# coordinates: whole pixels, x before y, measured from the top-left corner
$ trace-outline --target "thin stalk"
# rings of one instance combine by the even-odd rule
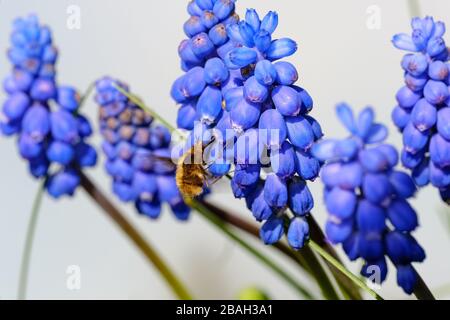
[[[419,273],[415,270],[417,275],[418,279],[414,293],[417,299],[422,300],[435,300],[435,298],[430,290]],[[421,9],[420,5],[419,0],[409,0],[408,2],[411,18],[418,17],[422,16],[421,15]]]
[[[385,300],[381,296],[371,289],[360,279],[355,275],[349,271],[338,261],[334,257],[324,250],[321,246],[314,242],[311,239],[308,243],[308,246],[328,261],[341,272],[356,284],[362,289],[366,291],[370,294],[377,300]]]
[[[420,275],[414,267],[417,277],[417,283],[413,293],[415,293],[414,294],[418,300],[435,300],[435,298],[433,294]]]
[[[324,298],[331,300],[337,300],[339,297],[335,290],[333,285],[324,269],[310,248],[306,247],[300,251],[295,251],[282,242],[278,242],[273,246],[296,263],[313,277],[316,281],[320,288]],[[229,224],[259,239],[259,230],[257,226],[241,218],[222,209],[207,201],[201,200],[197,201],[209,209],[214,215]]]
[[[90,83],[84,94],[80,99],[79,104],[79,108],[77,109],[80,109],[84,104],[87,99],[92,92],[95,87],[95,83],[93,82],[91,83]]]
[[[20,270],[19,284],[18,291],[18,299],[22,300],[26,299],[26,292],[28,280],[28,276],[31,257],[34,236],[37,224],[38,217],[44,194],[45,188],[46,179],[43,179],[39,187],[34,199],[31,212],[30,217],[28,224],[24,248],[22,255]]]
[[[416,17],[420,17],[421,15],[420,5],[418,0],[406,0],[408,1],[408,5],[411,17],[412,18]]]
[[[358,288],[349,278],[344,275],[328,261],[325,258],[324,261],[328,266],[330,270],[335,278],[341,290],[346,296],[348,298],[356,300],[361,300],[362,298]],[[317,222],[311,214],[309,214],[307,219],[310,227],[311,239],[315,241],[319,245],[329,254],[340,263],[343,264],[343,263],[337,253],[334,249],[328,242],[322,230]]]
[[[182,283],[170,269],[157,252],[131,224],[125,217],[93,183],[89,178],[80,171],[81,185],[87,193],[104,211],[122,230],[129,238],[133,242],[160,273],[166,281],[178,298],[184,300],[191,300],[192,297],[186,288]]]
[[[250,253],[259,260],[276,273],[295,289],[303,296],[308,299],[314,299],[313,295],[305,288],[300,284],[291,276],[269,258],[260,252],[255,248],[247,243],[236,234],[228,228],[226,224],[206,207],[206,206],[199,202],[193,199],[185,199],[185,201],[190,207],[194,209],[198,212],[205,218],[212,223],[219,229],[229,237]]]

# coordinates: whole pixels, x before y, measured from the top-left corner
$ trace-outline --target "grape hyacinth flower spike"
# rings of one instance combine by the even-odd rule
[[[174,82],[171,93],[174,100],[182,105],[178,113],[178,127],[191,131],[188,146],[193,145],[192,137],[201,137],[196,131],[212,131],[217,143],[225,148],[224,156],[217,156],[208,168],[210,174],[218,178],[225,175],[234,164],[234,172],[231,182],[231,187],[236,198],[245,198],[247,206],[252,212],[256,220],[264,222],[260,234],[265,244],[275,244],[286,233],[291,246],[296,249],[302,248],[309,236],[309,228],[306,218],[313,206],[313,198],[305,181],[317,178],[320,167],[319,161],[310,155],[310,147],[323,136],[320,126],[309,114],[313,107],[313,101],[305,90],[295,85],[298,78],[297,70],[291,63],[278,60],[293,54],[298,49],[294,41],[286,38],[271,40],[278,23],[278,15],[271,11],[261,20],[254,9],[248,9],[243,21],[233,20],[226,25],[227,40],[213,50],[210,59],[200,63]],[[290,217],[287,209],[294,213]],[[208,140],[201,136],[202,141]]]
[[[321,171],[321,178],[324,184],[324,199],[329,216],[326,226],[326,235],[330,242],[342,244],[345,252],[352,261],[361,258],[365,261],[361,274],[380,284],[386,279],[388,269],[385,257],[389,257],[397,269],[397,283],[408,294],[412,294],[418,280],[417,275],[411,264],[425,260],[425,252],[411,234],[418,227],[418,216],[407,200],[416,193],[416,188],[410,176],[394,168],[398,162],[398,153],[394,147],[383,142],[388,134],[386,127],[375,122],[374,111],[369,107],[363,110],[356,119],[348,105],[342,104],[337,107],[337,114],[342,123],[350,133],[350,137],[343,139],[326,139],[315,145],[312,150],[313,155],[325,163]]]
[[[188,220],[190,209],[184,202],[175,182],[175,164],[171,162],[171,134],[167,128],[153,123],[153,119],[114,87],[118,86],[124,90],[128,91],[128,87],[121,82],[108,77],[104,77],[96,82],[97,93],[95,99],[100,108],[100,128],[103,139],[102,148],[106,157],[105,169],[113,179],[113,192],[124,202],[134,202],[138,212],[154,219],[159,217],[163,203],[168,203],[176,217],[180,220]]]
[[[31,15],[26,18],[19,18],[14,21],[11,37],[11,47],[8,51],[8,57],[13,66],[12,73],[3,81],[3,86],[8,96],[3,105],[0,127],[3,134],[7,136],[17,135],[19,154],[28,161],[30,173],[36,178],[46,178],[46,188],[49,194],[55,198],[65,195],[73,195],[80,182],[78,170],[84,167],[91,167],[96,164],[97,156],[95,149],[84,141],[93,133],[89,121],[79,113],[80,96],[74,88],[67,86],[58,86],[55,77],[55,65],[57,58],[57,51],[52,42],[51,30],[47,27],[40,25],[36,16]],[[49,172],[50,165],[57,170]]]
[[[220,57],[220,52],[227,49],[231,45],[226,30],[228,25],[236,23],[240,19],[235,12],[235,0],[222,0],[214,1],[192,0],[187,7],[190,17],[184,25],[184,31],[188,38],[182,41],[179,46],[178,51],[181,61],[181,67],[185,74],[178,78],[173,84],[171,91],[172,98],[181,105],[177,119],[177,127],[191,131],[194,126],[194,122],[201,119],[205,123],[211,124],[218,121],[222,113],[222,103],[223,99],[221,87],[225,85],[241,81],[238,77],[231,75]]]
[[[403,135],[403,142],[404,146],[401,156],[402,164],[412,171],[412,175],[416,184],[421,187],[430,183],[439,190],[444,201],[449,202],[450,198],[450,99],[449,53],[443,38],[445,31],[445,26],[443,22],[435,22],[431,16],[423,19],[417,18],[412,19],[412,35],[400,34],[394,36],[393,43],[396,48],[411,52],[405,55],[401,64],[405,72],[405,85],[396,93],[397,104],[392,113],[392,119]]]

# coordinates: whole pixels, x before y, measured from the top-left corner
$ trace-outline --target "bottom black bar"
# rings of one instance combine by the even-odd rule
[[[161,301],[157,300],[147,301],[91,301],[0,301],[0,310],[4,319],[11,319],[6,315],[17,317],[23,314],[30,314],[34,316],[41,314],[47,319],[53,318],[62,320],[74,318],[83,319],[94,316],[98,316],[102,319],[109,315],[130,319],[134,315],[150,319],[264,319],[284,317],[288,319],[300,319],[313,316],[331,315],[337,318],[343,317],[348,318],[354,316],[360,319],[366,315],[385,317],[389,315],[391,310],[401,310],[402,317],[412,316],[427,306],[432,307],[434,312],[438,312],[440,307],[444,313],[449,306],[447,301],[318,301],[214,301],[207,300],[203,301]]]

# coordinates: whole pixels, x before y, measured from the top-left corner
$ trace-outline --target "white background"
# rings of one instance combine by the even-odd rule
[[[402,53],[392,47],[390,40],[394,33],[410,32],[407,0],[296,0],[238,0],[238,13],[243,14],[246,7],[254,7],[263,15],[269,10],[276,10],[281,18],[276,36],[290,36],[298,42],[300,51],[291,59],[299,68],[301,85],[309,90],[315,101],[314,116],[321,122],[327,136],[341,136],[345,133],[334,115],[334,105],[344,99],[358,109],[370,104],[376,108],[378,119],[389,125],[391,134],[389,141],[400,147],[400,136],[390,123],[390,112],[395,103],[395,92],[402,84],[402,72],[399,65]],[[14,17],[34,12],[53,29],[55,42],[59,48],[58,79],[60,83],[74,85],[83,91],[94,79],[107,74],[123,79],[150,105],[174,124],[177,110],[169,95],[170,84],[180,73],[176,46],[183,37],[182,25],[188,16],[185,10],[187,1],[130,0],[126,1],[86,0],[58,1],[0,0],[0,50],[4,53],[9,45],[10,24]],[[28,294],[29,298],[96,299],[172,299],[173,295],[155,271],[114,224],[79,190],[75,198],[57,202],[45,197],[34,244]],[[138,216],[132,207],[116,202],[133,222],[158,249],[198,299],[232,299],[244,286],[257,285],[276,299],[298,299],[295,291],[218,232],[200,217],[194,214],[188,223],[178,223],[168,210],[155,222]],[[38,185],[28,174],[24,163],[17,155],[14,139],[1,138],[0,143],[0,299],[16,298],[20,261],[31,204]],[[421,226],[416,235],[427,251],[428,257],[425,263],[417,267],[431,288],[438,291],[440,297],[449,297],[440,288],[450,283],[449,223],[450,211],[443,206],[435,190],[426,187],[412,203],[420,214]],[[421,4],[422,14],[430,14],[450,25],[450,2],[445,0],[422,0]],[[316,287],[286,259],[255,241],[251,241],[286,267],[292,274],[317,292]],[[243,216],[250,216],[243,203],[221,190],[213,199]],[[77,264],[81,269],[81,289],[76,292],[66,289],[66,267]],[[81,30],[70,30],[66,27],[67,7],[73,4],[81,7]],[[379,293],[388,298],[406,298],[395,284],[395,272],[391,271],[387,283]],[[367,7],[377,5],[381,10],[381,30],[367,29]],[[109,179],[99,164],[89,175],[112,197]],[[322,223],[326,215],[322,204],[321,185],[319,181],[311,186],[316,200],[315,216]],[[3,54],[0,58],[0,74],[3,79],[11,68]],[[91,99],[84,108],[91,118],[96,120],[97,108]],[[101,140],[96,136],[93,141],[97,147]],[[356,272],[359,264],[350,265]],[[5,99],[1,92],[0,101]]]

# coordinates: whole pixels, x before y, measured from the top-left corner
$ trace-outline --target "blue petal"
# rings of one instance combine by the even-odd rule
[[[387,158],[383,153],[376,149],[362,150],[359,154],[359,159],[362,165],[367,171],[375,173],[384,171],[389,168],[389,162]]]
[[[450,140],[450,108],[444,108],[440,109],[437,115],[437,130],[440,135],[447,140]]]
[[[391,168],[396,166],[398,164],[399,158],[398,153],[394,146],[387,144],[383,144],[376,146],[376,148],[375,149],[382,153],[386,158],[388,161]]]
[[[275,81],[277,77],[277,71],[275,67],[270,61],[266,60],[261,60],[256,64],[254,73],[256,78],[260,84],[268,86],[272,85]]]
[[[295,177],[288,183],[289,201],[289,207],[293,212],[293,213],[297,215],[302,216],[306,215],[307,213],[311,211],[314,205],[314,201],[311,193],[305,182],[297,177]]]
[[[201,95],[198,101],[197,106],[201,117],[201,121],[207,124],[211,124],[217,121],[222,111],[222,94],[220,89],[214,86],[207,86]]]
[[[270,11],[269,11],[263,19],[259,28],[265,30],[272,34],[275,30],[277,28],[278,22],[278,15],[276,12]]]
[[[30,135],[37,139],[42,141],[49,132],[50,130],[50,116],[49,112],[47,108],[39,104],[35,104],[26,112],[24,117],[22,121],[22,131],[26,134]]]
[[[64,86],[62,86],[58,88],[57,95],[58,95],[57,100],[58,104],[63,108],[67,110],[72,112],[76,110],[78,108],[80,101],[81,98],[77,91],[72,87]]]
[[[431,159],[433,163],[437,166],[442,168],[450,165],[450,142],[445,139],[439,134],[435,134],[431,139],[429,150]]]
[[[333,220],[328,220],[325,227],[325,232],[329,241],[336,244],[337,243],[341,243],[345,241],[351,236],[353,229],[353,224],[352,219],[348,219],[350,220],[341,221],[337,222]]]
[[[297,46],[296,42],[291,39],[287,38],[280,38],[282,39],[274,40],[269,48],[266,52],[266,55],[268,59],[272,61],[284,58],[289,56],[293,54],[297,51]]]
[[[390,197],[392,192],[392,188],[388,176],[383,173],[379,174],[367,173],[364,177],[362,189],[365,196],[368,200],[375,204],[382,203]]]
[[[235,146],[236,154],[236,164],[257,164],[260,162],[261,156],[264,150],[262,142],[259,136],[258,130],[254,129],[249,129],[242,135],[238,138]]]
[[[377,260],[382,258],[384,254],[384,246],[381,234],[375,232],[363,233],[361,232],[359,235],[359,248],[361,257],[369,261]]]
[[[255,32],[251,26],[245,21],[240,21],[238,25],[239,27],[239,31],[243,40],[243,44],[247,47],[251,48],[255,46],[255,43],[253,39]]]
[[[287,205],[288,197],[288,192],[286,182],[276,175],[274,174],[269,174],[266,179],[264,186],[264,198],[269,205],[274,208],[282,208]]]
[[[200,33],[190,39],[192,51],[198,58],[202,59],[208,56],[213,52],[215,48],[213,43],[211,41],[206,33]]]
[[[414,52],[419,51],[419,50],[412,40],[412,39],[409,35],[405,34],[398,34],[393,37],[392,42],[395,47],[401,50],[410,51]]]
[[[154,194],[157,190],[157,186],[156,179],[155,175],[138,171],[134,175],[132,181],[132,187],[134,191],[141,199],[146,200],[152,200]]]
[[[293,87],[287,86],[277,86],[272,92],[272,99],[275,106],[280,113],[285,116],[297,116],[301,110],[302,104],[301,99],[300,101],[298,93]]]
[[[288,62],[284,61],[280,61],[276,63],[275,62],[274,66],[276,70],[276,75],[277,75],[276,79],[278,84],[285,85],[291,85],[295,83],[298,79],[298,73],[294,65]]]
[[[438,105],[442,104],[446,101],[449,96],[449,89],[447,85],[443,82],[441,81],[437,81],[431,80],[429,81],[428,81],[424,88],[424,89],[423,93],[426,100],[430,103],[434,105]]]
[[[359,230],[365,233],[372,233],[372,232],[381,234],[385,231],[386,227],[385,218],[386,220],[386,213],[384,209],[378,205],[366,200],[361,200],[359,202],[356,214],[356,218]]]
[[[238,164],[235,167],[235,171],[232,180],[239,185],[244,186],[249,186],[253,185],[259,180],[260,174],[260,170],[261,168],[259,164],[246,165],[242,165]]]
[[[286,140],[287,134],[287,128],[283,116],[275,109],[269,109],[263,112],[259,120],[259,128],[260,132],[266,134],[267,139],[264,140],[264,143],[270,148],[278,148],[281,146],[282,142]]]
[[[390,175],[389,180],[396,193],[398,197],[405,199],[414,196],[415,193],[417,189],[411,177],[407,174],[403,172],[397,171],[393,171]]]
[[[41,141],[37,141],[32,137],[28,135],[24,134],[21,134],[19,138],[18,143],[19,151],[22,157],[26,159],[31,159],[36,157],[40,155],[43,151],[43,144]]]
[[[353,261],[359,258],[359,237],[357,233],[354,233],[343,242],[343,248],[348,257],[351,261]]]
[[[422,95],[413,91],[406,86],[404,86],[397,92],[396,97],[398,103],[400,107],[407,109],[409,109],[413,107],[422,97]]]
[[[72,114],[68,112],[63,110],[58,110],[60,111],[53,112],[50,117],[51,119],[51,130],[53,138],[69,143],[73,143],[79,137],[78,130],[78,124],[76,118]]]
[[[258,121],[260,117],[261,108],[260,104],[248,102],[246,99],[241,99],[239,103],[231,110],[230,115],[233,128],[238,132],[241,132],[248,129],[253,127]]]
[[[243,68],[251,64],[256,62],[257,56],[257,54],[255,50],[243,47],[242,47],[231,50],[230,52],[229,52],[225,60],[226,64],[228,60],[232,64],[227,66],[234,69],[236,65],[239,68]]]
[[[296,158],[293,146],[289,142],[285,141],[282,145],[280,149],[273,149],[270,155],[271,166],[274,173],[281,178],[285,179],[292,176],[295,172],[295,162],[296,164],[295,158]]]
[[[247,80],[244,85],[244,95],[247,100],[248,101],[254,103],[261,103],[265,102],[269,95],[269,93],[268,88],[264,85],[260,84],[257,80],[255,76],[253,76],[248,79]]]
[[[370,129],[366,138],[366,142],[370,144],[374,143],[378,143],[383,141],[387,138],[388,134],[388,130],[387,127],[381,124],[374,124]]]
[[[314,157],[323,162],[335,159],[337,156],[336,150],[336,146],[338,141],[336,140],[327,139],[317,143],[315,143],[311,149],[311,152]]]
[[[367,107],[360,113],[358,119],[357,124],[358,134],[361,138],[366,139],[373,125],[373,122],[375,117],[373,109],[369,107]]]
[[[407,110],[398,106],[394,108],[392,112],[391,117],[395,125],[401,130],[402,130],[406,127],[409,122],[410,118],[410,110]]]
[[[388,217],[395,229],[402,232],[410,232],[416,229],[418,225],[418,218],[416,213],[412,207],[410,206],[408,202],[402,199],[394,199],[390,204],[387,210]]]
[[[95,165],[97,161],[97,153],[95,149],[91,146],[83,142],[80,142],[75,148],[75,157],[76,161],[80,167],[90,167],[95,166]]]
[[[340,103],[342,104],[337,105],[336,110],[338,117],[343,125],[345,126],[350,133],[355,134],[357,133],[357,129],[354,116],[351,108],[348,104],[344,103]]]
[[[305,243],[309,237],[309,227],[308,223],[305,218],[296,217],[291,220],[290,223],[287,234],[287,237],[289,245],[296,250],[299,250],[304,247]]]
[[[320,168],[320,164],[318,160],[310,154],[296,148],[295,157],[296,171],[302,179],[307,180],[312,180],[316,179],[319,174]]]
[[[397,282],[400,287],[408,294],[412,294],[413,293],[417,283],[417,276],[416,272],[410,264],[406,264],[408,265],[403,265],[397,266]]]
[[[351,191],[344,190],[336,187],[326,194],[325,201],[326,207],[329,213],[334,216],[340,218],[338,219],[344,220],[350,218],[354,214],[356,207],[357,201],[357,197],[355,193]]]
[[[75,170],[71,170],[67,169],[67,170],[60,171],[49,178],[46,185],[47,190],[50,195],[55,198],[58,198],[64,195],[68,195],[70,196],[74,194],[75,190],[80,183],[80,179],[78,175]]]
[[[369,278],[369,282],[370,280],[375,285],[379,285],[385,281],[387,277],[388,269],[387,262],[386,264],[386,260],[384,257],[376,261],[366,262],[362,268],[361,273],[364,277]]]
[[[21,92],[18,92],[13,94],[7,99],[3,105],[3,112],[9,120],[14,120],[21,119],[30,105],[31,101],[27,95]]]
[[[172,211],[178,220],[183,221],[187,221],[190,215],[190,207],[185,203],[181,197],[177,198],[179,199],[173,200],[171,201],[170,206]]]
[[[274,217],[271,217],[263,224],[260,230],[260,237],[266,245],[274,244],[278,242],[280,240],[284,233],[283,219]]]
[[[255,9],[251,9],[253,8],[246,10],[245,20],[252,28],[254,32],[258,31],[260,28],[261,21],[260,20],[258,14]]]
[[[433,185],[434,186],[438,188],[447,188],[450,184],[450,168],[440,168],[435,165],[433,161],[430,161],[429,168],[430,176],[430,180]]]
[[[412,172],[412,177],[414,180],[415,184],[419,187],[423,187],[427,185],[430,181],[429,160],[429,158],[427,158],[422,161]]]
[[[234,1],[223,0],[220,0],[216,1],[213,8],[213,12],[215,16],[221,20],[222,20],[228,17],[234,11],[235,5]]]
[[[286,117],[286,123],[288,136],[291,143],[295,146],[304,150],[308,150],[312,146],[315,139],[313,130],[310,124],[305,118],[301,116],[295,117]]]
[[[267,203],[264,198],[264,189],[262,184],[258,184],[258,185],[254,191],[250,193],[250,194],[246,199],[247,207],[251,210],[253,215],[257,221],[264,221],[268,219],[273,215],[273,211]]]
[[[58,141],[53,141],[48,148],[46,153],[49,160],[63,165],[67,165],[73,160],[75,153],[74,148],[70,145],[66,143]]]
[[[158,191],[158,196],[161,202],[170,202],[174,199],[176,199],[179,197],[179,193],[174,176],[157,176],[156,180]]]
[[[159,217],[161,212],[161,204],[158,198],[154,198],[152,201],[144,200],[140,200],[136,201],[136,207],[139,213],[144,215],[152,219],[155,219]]]

